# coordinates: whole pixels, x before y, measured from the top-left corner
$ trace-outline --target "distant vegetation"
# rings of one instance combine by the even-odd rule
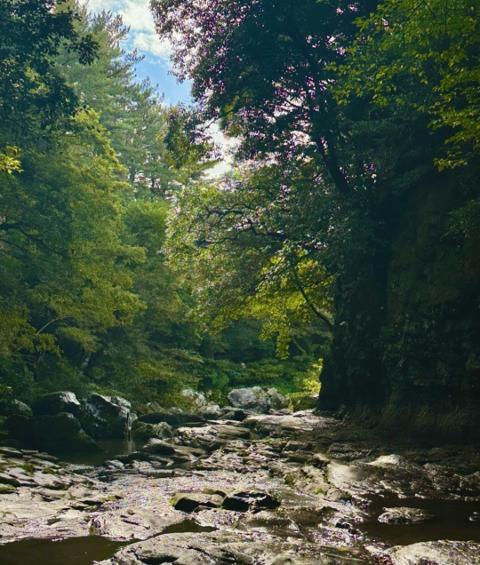
[[[189,386],[208,390],[213,398],[222,400],[231,387],[255,384],[274,385],[287,392],[309,390],[312,379],[311,368],[325,348],[326,335],[313,324],[298,323],[293,342],[273,317],[264,309],[249,308],[233,316],[218,304],[208,303],[199,289],[205,270],[199,245],[197,255],[176,233],[185,223],[183,216],[177,218],[177,208],[187,189],[194,195],[217,189],[207,184],[202,174],[216,162],[211,143],[196,128],[198,120],[193,112],[181,107],[165,108],[151,84],[135,82],[136,54],[123,51],[122,42],[128,32],[118,17],[108,13],[93,16],[72,2],[57,3],[8,0],[1,5],[0,168],[0,248],[2,267],[0,274],[0,391],[3,398],[14,397],[29,401],[42,392],[63,389],[85,394],[90,390],[120,393],[140,402],[176,403],[180,389]],[[280,334],[282,360],[277,355],[275,338]],[[216,284],[213,272],[207,277],[212,285]],[[211,324],[210,320],[222,317],[222,323]]]

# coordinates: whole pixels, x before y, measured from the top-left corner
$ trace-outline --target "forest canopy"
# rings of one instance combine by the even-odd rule
[[[2,0],[0,10],[0,119],[0,255],[0,381],[3,392],[28,399],[42,391],[63,389],[117,392],[142,401],[175,402],[182,387],[200,387],[220,399],[231,386],[272,383],[287,391],[318,390],[319,368],[325,358],[323,399],[332,408],[357,400],[381,402],[430,378],[462,380],[472,362],[479,323],[475,315],[464,325],[451,312],[473,311],[478,299],[479,162],[480,5],[470,0],[395,0],[346,2],[342,0],[153,0],[151,6],[159,36],[171,43],[176,76],[192,81],[193,105],[167,107],[151,83],[138,81],[134,72],[140,56],[124,47],[128,31],[120,17],[108,12],[94,13],[72,0]],[[210,173],[221,156],[211,135],[212,123],[235,140],[234,163],[224,176]],[[452,352],[441,346],[441,338],[452,343]],[[462,303],[449,284],[469,301]]]
[[[264,306],[222,310],[220,303],[215,306],[216,318],[223,321],[211,328],[206,320],[206,296],[200,296],[192,282],[201,283],[204,267],[199,257],[178,240],[177,227],[187,219],[176,213],[187,190],[200,194],[215,190],[216,183],[204,175],[218,161],[214,145],[201,129],[197,112],[184,106],[166,107],[152,83],[137,81],[135,71],[140,56],[124,47],[128,31],[120,17],[108,12],[93,14],[76,2],[36,2],[9,0],[2,3],[0,64],[2,72],[0,146],[1,216],[0,381],[2,395],[30,400],[42,392],[64,389],[83,394],[91,390],[123,394],[139,402],[157,400],[166,404],[179,401],[178,393],[186,386],[201,387],[220,399],[232,385],[274,383],[286,390],[301,390],[322,346],[308,341],[314,327],[297,321],[296,345],[282,344],[282,360],[276,355],[274,338],[284,330],[280,313],[278,327],[267,311],[281,309],[270,296]]]

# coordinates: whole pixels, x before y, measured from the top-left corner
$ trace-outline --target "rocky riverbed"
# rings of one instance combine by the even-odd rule
[[[480,563],[480,453],[472,447],[413,447],[396,439],[372,438],[372,434],[306,411],[291,414],[285,411],[254,415],[238,408],[209,421],[179,422],[168,439],[151,439],[141,448],[94,466],[65,463],[51,456],[31,450],[0,448],[0,564],[5,565],[85,565],[96,562],[106,565],[130,565],[174,563],[178,565],[239,564],[353,564],[368,563],[388,565],[459,565]]]

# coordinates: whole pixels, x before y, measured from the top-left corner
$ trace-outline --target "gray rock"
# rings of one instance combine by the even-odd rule
[[[292,414],[260,414],[248,416],[243,423],[243,425],[253,428],[258,432],[265,433],[271,436],[280,436],[287,437],[291,436],[295,438],[303,437],[299,435],[310,432],[318,424],[318,420],[309,410],[304,413],[301,412]]]
[[[246,439],[250,437],[250,430],[242,426],[223,423],[213,423],[200,427],[186,427],[178,428],[177,432],[177,436],[183,444],[196,447],[210,451],[237,440]]]
[[[3,446],[1,447],[0,448],[0,455],[3,456],[10,456],[15,458],[20,457],[22,457],[22,451],[13,447],[9,447]]]
[[[153,460],[157,459],[160,462],[166,464],[168,460],[173,460],[177,463],[181,464],[194,461],[199,456],[204,455],[204,450],[193,448],[188,446],[172,444],[165,441],[152,438],[146,445],[142,447],[143,453],[148,456],[148,460]]]
[[[105,466],[111,469],[119,470],[123,470],[125,467],[124,463],[117,459],[113,459],[105,462]]]
[[[423,542],[405,546],[398,546],[386,552],[394,565],[472,565],[479,562],[480,548],[480,544],[471,542],[467,542],[444,540],[439,541]]]
[[[239,425],[231,425],[223,423],[221,424],[213,425],[211,429],[214,431],[218,438],[223,440],[232,441],[238,439],[245,439],[249,438],[250,434],[250,429]]]
[[[348,562],[348,555],[346,551],[338,552],[331,548],[324,556],[317,545],[310,544],[304,540],[285,540],[265,533],[257,532],[253,533],[216,531],[208,533],[181,533],[162,535],[122,548],[110,560],[102,562],[98,565],[133,565],[174,563],[178,565],[215,565],[226,564],[251,565],[257,564],[274,565],[337,565]]]
[[[152,438],[142,449],[147,452],[164,456],[174,455],[176,451],[176,446],[167,442],[160,440]]]
[[[186,399],[193,411],[197,411],[202,409],[206,407],[208,403],[204,394],[198,391],[188,388],[186,389],[182,390],[181,395]]]
[[[266,413],[272,409],[276,410],[288,407],[288,399],[279,393],[275,388],[265,389],[258,386],[253,387],[234,389],[228,394],[228,399],[231,405],[238,408],[247,409],[259,413]]]
[[[162,439],[166,439],[171,438],[174,434],[173,429],[168,423],[164,422],[160,422],[156,424],[151,424],[143,422],[136,420],[132,426],[132,438],[142,440],[147,440],[151,438]]]
[[[235,407],[244,408],[260,412],[266,412],[269,410],[269,406],[266,393],[261,387],[256,386],[256,387],[233,389],[228,395],[228,399],[231,405]]]
[[[240,511],[238,512],[256,511],[279,508],[280,502],[270,494],[266,492],[256,491],[237,491],[225,497],[222,507],[227,510]]]
[[[157,424],[164,421],[174,427],[203,423],[205,422],[205,418],[199,415],[186,413],[179,410],[168,410],[159,410],[139,416],[138,421],[151,424]]]
[[[178,510],[189,513],[194,511],[201,507],[206,508],[217,508],[221,507],[224,498],[218,494],[192,493],[176,493],[172,499],[171,502],[175,509]]]
[[[93,438],[98,439],[123,438],[127,437],[135,417],[130,409],[130,403],[123,398],[117,397],[106,396],[94,393],[89,397],[84,406],[81,417],[81,421],[84,428]]]
[[[270,408],[276,410],[280,410],[288,408],[289,404],[289,400],[283,395],[279,393],[274,387],[267,389],[267,396],[268,394]]]
[[[76,452],[83,453],[100,451],[99,447],[92,438],[88,436],[82,428],[80,422],[73,414],[64,412],[54,415],[47,415],[39,416],[34,419],[34,429],[35,443],[39,448],[56,453],[67,453]]]
[[[28,405],[23,402],[16,399],[12,399],[14,400],[0,402],[0,415],[9,417],[12,416],[21,416],[25,418],[32,418],[32,410]]]
[[[409,507],[394,507],[390,508],[384,508],[384,512],[378,517],[378,522],[389,524],[417,524],[432,520],[435,517],[430,513],[422,509]]]
[[[130,401],[121,397],[117,396],[112,396],[111,398],[110,396],[110,401],[114,404],[125,408],[129,410],[131,410],[132,406]]]
[[[77,417],[80,413],[81,405],[75,394],[73,392],[65,391],[60,391],[44,395],[35,400],[32,406],[33,413],[37,416],[55,415],[61,412],[75,414]]]
[[[223,411],[218,404],[209,404],[203,408],[200,412],[201,416],[209,420],[216,420],[221,419],[223,415]]]
[[[16,477],[15,477],[8,473],[0,472],[0,485],[7,485],[11,487],[14,487],[21,486],[22,482]]]

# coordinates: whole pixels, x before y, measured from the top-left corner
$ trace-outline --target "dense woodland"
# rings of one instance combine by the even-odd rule
[[[265,311],[242,310],[233,315],[220,305],[211,305],[195,291],[202,276],[209,278],[217,274],[204,272],[184,254],[183,225],[175,226],[181,198],[217,189],[207,186],[204,173],[216,163],[215,147],[197,129],[198,119],[194,112],[183,107],[166,108],[151,85],[134,80],[138,54],[126,52],[121,45],[128,31],[118,17],[106,12],[95,16],[73,3],[27,2],[2,2],[1,93],[1,279],[1,395],[30,401],[40,393],[64,389],[83,394],[92,391],[123,394],[140,402],[157,400],[165,404],[181,402],[178,392],[185,387],[199,387],[220,400],[231,386],[258,384],[275,385],[286,390],[310,393],[316,389],[317,365],[328,338],[320,324],[297,322],[293,344],[281,342],[282,354],[277,357],[276,337],[286,324],[274,324],[262,330],[267,318]],[[212,325],[213,308],[222,322]]]
[[[320,408],[353,411],[396,423],[401,417],[413,424],[473,430],[480,399],[480,188],[478,183],[480,140],[480,4],[472,0],[397,0],[345,2],[341,0],[152,0],[158,33],[172,42],[177,76],[192,79],[194,103],[191,107],[165,107],[152,85],[135,80],[136,53],[126,52],[122,44],[127,32],[120,18],[109,13],[94,15],[72,1],[0,0],[0,384],[2,396],[30,400],[41,392],[64,389],[118,393],[140,402],[176,403],[182,387],[198,387],[219,400],[233,385],[275,385],[284,391],[311,394],[321,379]],[[220,155],[208,133],[213,122],[238,141],[234,165],[222,179],[209,174]]]

